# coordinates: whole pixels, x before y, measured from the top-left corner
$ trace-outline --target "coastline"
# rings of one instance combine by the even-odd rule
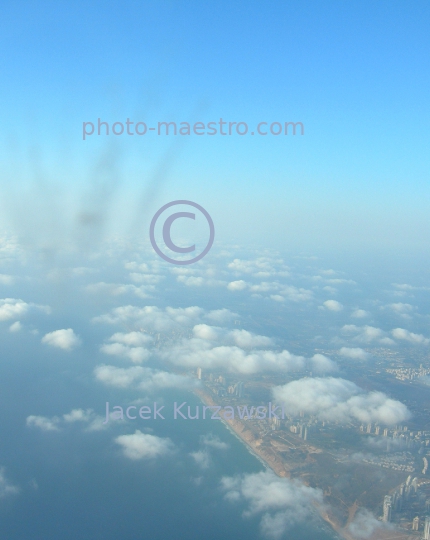
[[[225,419],[221,414],[221,420],[227,428],[246,448],[265,468],[270,470],[280,477],[287,478],[291,476],[290,470],[287,463],[278,456],[276,448],[262,448],[262,439],[256,439],[246,425],[246,420],[230,419]],[[350,509],[350,514],[348,518],[347,523],[343,526],[336,521],[335,517],[327,512],[327,508],[314,507],[320,517],[338,537],[344,540],[357,540],[352,535],[348,529],[349,525],[353,519],[355,514],[359,507],[355,503]],[[208,392],[207,389],[194,389],[193,392],[202,402],[205,406],[219,406]],[[386,530],[376,529],[368,538],[368,540],[392,540],[393,530]],[[396,540],[408,540],[411,538],[408,531],[397,530]],[[417,540],[417,536],[412,539]]]
[[[277,476],[285,478],[290,477],[290,473],[283,462],[277,457],[274,451],[270,452],[266,451],[264,452],[258,448],[258,440],[245,437],[246,428],[243,422],[239,420],[231,420],[221,417],[221,420],[227,428],[246,448],[255,458],[257,458],[264,467],[273,471]],[[321,509],[317,509],[319,515],[324,522],[327,523],[334,532],[345,540],[353,540],[352,537],[330,518],[326,511],[322,511]],[[206,391],[199,389],[193,391],[206,406],[216,406],[217,404],[213,399]]]

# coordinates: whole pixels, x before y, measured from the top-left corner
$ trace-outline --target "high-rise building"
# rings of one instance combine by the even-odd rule
[[[388,428],[385,428],[383,434],[384,437],[387,437],[388,435]]]
[[[384,499],[383,510],[383,521],[386,522],[390,522],[392,517],[392,500],[391,496],[386,495]]]
[[[413,520],[412,525],[412,530],[416,531],[420,530],[419,529],[420,520],[418,516],[417,515]]]
[[[424,540],[430,540],[430,516],[428,516],[425,518],[424,531]]]
[[[239,381],[235,386],[235,395],[240,398],[243,397],[244,389],[244,383],[241,381]]]
[[[375,435],[379,435],[380,431],[380,427],[378,426],[376,426],[375,429]]]
[[[201,380],[202,378],[202,371],[201,367],[197,367],[197,379]]]

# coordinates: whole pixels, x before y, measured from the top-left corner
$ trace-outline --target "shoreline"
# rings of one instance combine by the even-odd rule
[[[287,465],[277,454],[275,449],[260,449],[261,439],[246,437],[246,434],[252,432],[246,428],[246,420],[230,419],[225,419],[221,414],[221,420],[228,430],[233,435],[244,445],[248,452],[260,462],[266,470],[269,469],[282,478],[287,478],[291,476]],[[325,508],[315,508],[319,516],[330,528],[338,537],[344,540],[357,540],[352,535],[348,529],[350,523],[358,508],[354,502],[354,512],[350,514],[345,527],[338,524],[333,516],[329,514]],[[194,389],[193,392],[206,406],[219,406],[208,392],[207,389]],[[368,540],[391,540],[386,534],[392,534],[393,531],[386,531],[376,530],[368,538]],[[399,536],[395,536],[399,540],[404,540],[409,539],[409,533],[398,530]]]
[[[221,421],[227,428],[246,448],[266,469],[269,469],[274,472],[277,476],[285,478],[290,476],[283,463],[279,463],[280,459],[274,463],[272,459],[267,459],[267,456],[262,455],[258,451],[242,434],[244,430],[239,430],[236,424],[239,423],[242,427],[242,422],[237,420],[228,420],[222,417]],[[334,533],[335,533],[345,540],[353,540],[351,536],[334,522],[326,512],[318,510],[318,514],[323,521],[330,526]],[[217,405],[211,396],[206,391],[199,389],[197,389],[192,392],[198,396],[203,403],[208,406],[217,406]]]

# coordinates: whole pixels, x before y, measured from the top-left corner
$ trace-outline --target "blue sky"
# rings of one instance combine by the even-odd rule
[[[430,8],[427,2],[329,2],[135,2],[5,2],[0,27],[3,83],[0,94],[3,107],[0,116],[0,154],[2,158],[2,190],[6,195],[11,184],[18,189],[41,179],[53,187],[82,196],[92,183],[102,155],[111,155],[117,170],[117,199],[134,200],[152,180],[157,186],[154,209],[175,198],[186,198],[210,205],[225,224],[226,233],[245,221],[259,211],[276,231],[283,227],[286,212],[303,232],[312,220],[311,230],[321,230],[323,243],[329,243],[333,233],[348,231],[342,243],[360,228],[365,231],[359,241],[365,245],[369,238],[366,228],[389,229],[375,242],[383,244],[390,232],[406,230],[406,243],[414,242],[426,226],[429,164],[428,139],[429,44],[428,25]],[[243,121],[255,126],[259,121],[302,121],[306,128],[304,137],[191,137],[177,145],[173,137],[95,137],[82,141],[82,122],[100,118],[111,123],[127,119],[155,122],[164,120]],[[311,232],[302,233],[309,240]]]

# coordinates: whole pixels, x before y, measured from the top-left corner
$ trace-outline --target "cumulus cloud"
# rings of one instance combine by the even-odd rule
[[[414,333],[402,328],[397,328],[392,330],[392,336],[397,339],[407,341],[414,344],[418,344],[427,345],[430,343],[430,339],[424,337],[423,335]]]
[[[221,341],[225,344],[233,344],[245,349],[251,349],[267,347],[274,344],[273,340],[267,336],[257,335],[242,329],[237,329],[229,331],[223,328],[210,326],[205,324],[198,324],[193,329],[193,333],[196,338],[208,341]]]
[[[370,316],[370,313],[362,309],[357,309],[352,312],[351,317],[356,318],[364,318]]]
[[[165,277],[157,274],[149,274],[139,273],[133,272],[135,273],[130,273],[130,279],[136,283],[155,284],[159,283]]]
[[[9,330],[9,331],[13,333],[18,332],[22,329],[22,326],[20,322],[18,321],[17,321],[10,325]]]
[[[107,424],[104,424],[105,420],[103,416],[98,415],[91,409],[74,409],[69,413],[64,414],[62,418],[66,424],[80,423],[86,426],[85,429],[87,431],[98,431],[106,428]]]
[[[288,267],[284,265],[282,259],[271,259],[267,257],[261,257],[254,260],[235,259],[227,265],[229,269],[236,274],[251,274],[257,277],[267,277],[276,275],[287,276],[289,275]]]
[[[154,306],[146,306],[142,308],[130,305],[115,308],[109,313],[92,319],[95,322],[111,324],[132,323],[147,330],[151,330],[157,332],[167,332],[182,326],[190,326],[195,324],[205,313],[203,309],[195,306],[184,308],[174,308],[168,307],[164,310]]]
[[[225,308],[217,310],[213,310],[206,314],[204,317],[214,323],[219,324],[224,324],[230,322],[235,319],[239,319],[239,315]]]
[[[394,345],[395,343],[391,338],[387,337],[386,332],[379,328],[367,325],[361,327],[354,325],[344,325],[342,328],[342,332],[348,334],[355,334],[353,340],[365,343],[369,343],[373,341],[377,341],[382,344],[387,345]]]
[[[261,532],[269,538],[278,539],[291,527],[308,519],[313,515],[315,506],[323,506],[323,495],[321,490],[309,487],[298,481],[277,477],[271,470],[258,473],[232,477],[223,477],[220,484],[225,494],[225,498],[232,503],[241,502],[247,503],[247,507],[243,517],[249,517],[257,515],[261,515],[260,524]]]
[[[59,429],[58,425],[59,421],[58,417],[50,418],[52,419],[42,416],[31,415],[26,418],[26,425],[29,427],[35,427],[40,429],[43,431],[58,431]]]
[[[352,382],[341,378],[327,377],[329,378],[306,378],[291,382],[285,385],[274,387],[272,391],[274,399],[280,403],[284,403],[285,410],[288,414],[297,415],[302,411],[309,414],[317,416],[320,420],[336,421],[347,423],[355,420],[366,423],[377,422],[388,425],[399,423],[411,417],[410,413],[406,406],[399,401],[391,399],[381,392],[373,392],[367,393]]]
[[[193,331],[194,337],[205,340],[212,341],[218,340],[221,336],[222,330],[221,328],[208,325],[204,324],[194,325]]]
[[[203,469],[208,469],[211,464],[211,458],[209,452],[206,450],[201,450],[190,453],[190,455],[194,460],[199,467]]]
[[[152,293],[155,289],[154,285],[149,284],[138,286],[131,284],[116,284],[112,283],[98,282],[86,286],[86,291],[93,294],[107,294],[111,296],[117,296],[125,294],[133,294],[143,299],[150,298]]]
[[[342,310],[343,310],[343,305],[339,302],[335,300],[328,300],[324,302],[323,301],[323,305],[327,310],[332,311],[338,312]]]
[[[179,275],[177,278],[177,281],[184,284],[189,287],[200,287],[204,285],[205,285],[205,280],[203,277],[199,276],[198,277],[194,276]]]
[[[105,344],[100,348],[101,352],[109,355],[113,355],[130,359],[133,363],[140,363],[146,360],[150,357],[150,353],[147,348],[141,346],[152,343],[153,339],[151,336],[142,332],[131,332],[127,333],[116,333],[108,339],[115,343]]]
[[[26,422],[26,426],[37,428],[43,431],[60,431],[60,428],[72,423],[80,423],[84,425],[86,431],[97,431],[105,428],[107,424],[103,424],[105,418],[97,414],[91,409],[74,409],[60,417],[56,416],[51,418],[32,415],[27,417]]]
[[[70,329],[62,329],[58,330],[48,333],[43,337],[41,341],[42,343],[68,351],[70,351],[75,348],[81,345],[81,341],[79,337],[74,333],[73,329],[69,328]]]
[[[3,285],[12,285],[14,282],[15,281],[13,276],[4,274],[0,274],[0,284]]]
[[[338,367],[336,363],[328,357],[322,354],[315,354],[311,359],[310,364],[311,362],[311,370],[317,374],[321,374],[338,371]]]
[[[6,475],[6,471],[5,467],[0,467],[0,499],[5,498],[9,496],[16,495],[19,493],[20,489],[18,486],[14,485],[7,480]]]
[[[408,314],[412,312],[415,308],[410,304],[404,303],[398,302],[400,303],[393,303],[388,305],[389,308],[397,314],[404,316],[408,316]]]
[[[109,386],[120,388],[126,388],[133,387],[150,392],[163,388],[193,389],[200,385],[200,381],[172,373],[137,366],[128,368],[119,368],[115,366],[107,365],[100,365],[95,368],[94,372],[96,379]]]
[[[235,281],[229,282],[227,286],[228,290],[233,291],[240,291],[244,290],[247,286],[247,283],[243,280],[239,280]]]
[[[42,311],[46,313],[50,313],[50,309],[48,306],[44,306],[25,302],[23,300],[11,298],[0,299],[0,321],[3,321],[20,318],[28,313],[32,309],[36,309]]]
[[[134,434],[118,436],[115,440],[116,443],[121,446],[124,456],[130,459],[135,460],[153,459],[157,457],[165,455],[171,452],[174,448],[172,441],[168,438],[161,438],[157,436],[142,433],[140,430],[136,430]]]
[[[209,434],[202,436],[200,440],[203,445],[216,449],[221,450],[225,450],[229,448],[228,444],[222,441],[216,436],[212,434]]]
[[[269,346],[273,345],[273,340],[270,338],[265,336],[252,334],[252,333],[245,330],[234,330],[228,333],[227,337],[232,339],[236,345],[242,348],[260,348]]]
[[[362,360],[367,360],[369,356],[369,354],[361,348],[358,347],[354,348],[343,347],[339,350],[339,354],[347,358]]]
[[[305,362],[303,357],[294,355],[287,351],[277,352],[266,350],[255,350],[249,353],[236,346],[222,345],[213,347],[209,341],[198,339],[185,340],[171,347],[163,349],[159,353],[161,357],[175,364],[188,367],[200,367],[208,369],[223,369],[232,373],[257,373],[263,371],[296,371],[304,368]]]
[[[284,286],[279,289],[279,294],[284,298],[291,301],[296,302],[303,302],[312,300],[313,296],[313,292],[307,289],[302,288],[298,288],[294,286]]]

